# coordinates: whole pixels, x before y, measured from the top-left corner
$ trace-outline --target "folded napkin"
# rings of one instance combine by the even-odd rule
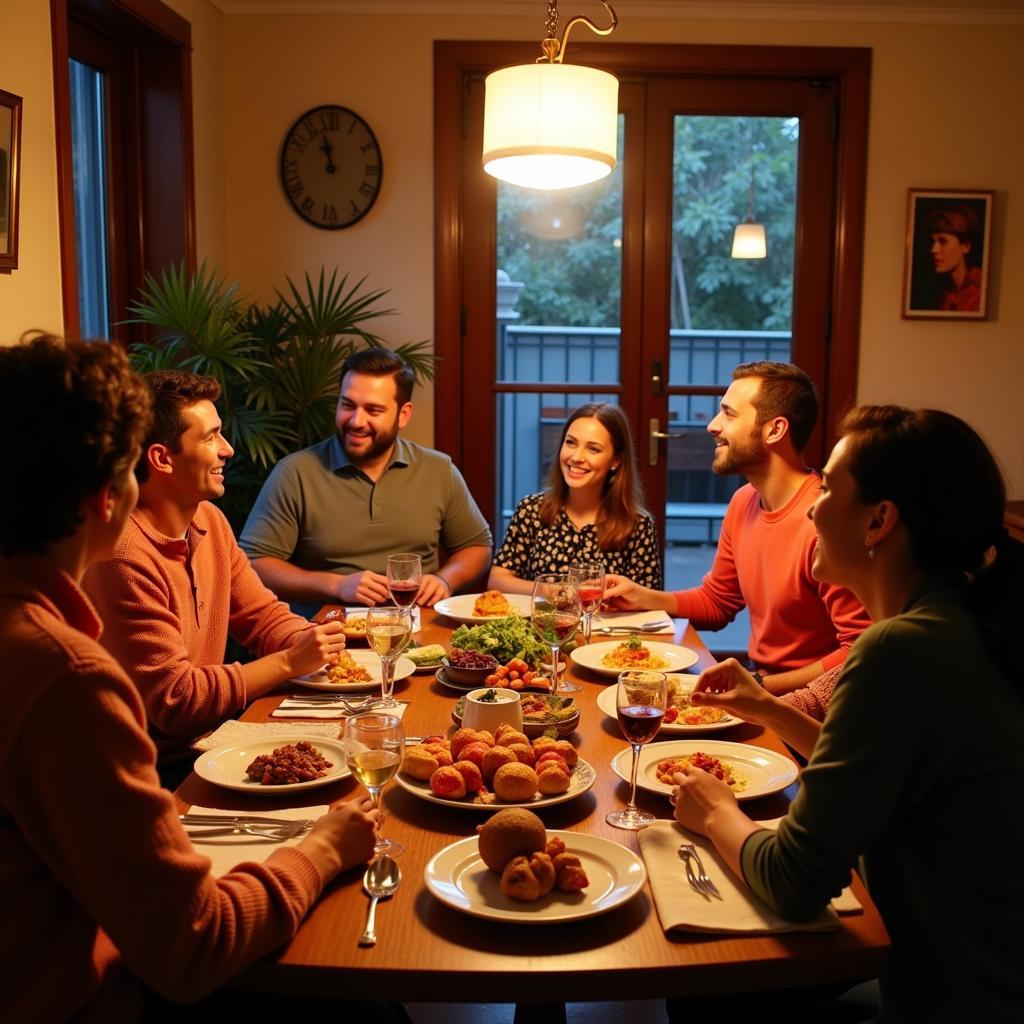
[[[794,931],[818,931],[835,930],[839,925],[837,911],[852,912],[861,910],[860,904],[848,889],[814,919],[804,922],[790,922],[776,914],[730,872],[708,839],[689,833],[673,820],[659,820],[638,833],[638,838],[659,919],[665,931],[676,929],[699,932],[764,934]],[[693,890],[687,879],[684,862],[677,852],[682,842],[692,842],[696,847],[707,872],[724,899],[709,899]],[[757,823],[769,828],[777,827],[777,820]]]
[[[279,736],[294,735],[299,731],[308,735],[334,739],[338,738],[338,726],[314,723],[306,724],[298,731],[295,726],[275,723],[245,722],[231,720],[224,723],[216,730],[196,740],[192,745],[193,750],[203,752],[230,743],[250,742],[263,739],[274,739]]]
[[[291,839],[279,841],[260,840],[252,836],[242,835],[219,838],[215,841],[195,843],[195,850],[212,861],[211,872],[215,877],[221,877],[243,862],[263,862],[277,850],[286,846],[295,846],[304,838],[304,834]],[[262,817],[279,818],[289,820],[318,818],[328,811],[327,805],[278,810],[260,810],[253,812]],[[244,816],[245,811],[231,810],[192,806],[188,813],[205,814],[223,814]],[[188,831],[199,830],[201,826],[185,826]]]
[[[658,635],[662,633],[675,633],[676,625],[665,611],[654,610],[638,612],[603,612],[597,613],[593,616],[592,627],[595,631],[600,627],[607,626],[629,628],[638,628],[660,623],[662,628],[657,631],[650,631],[648,635]]]
[[[332,719],[336,720],[350,717],[348,713],[341,704],[321,706],[319,704],[311,705],[303,704],[291,698],[285,698],[277,708],[271,712],[271,717],[276,718]],[[401,719],[408,705],[408,701],[400,701],[396,707],[390,708],[375,707],[359,713],[378,712],[392,714]],[[352,694],[353,700],[359,700],[360,694]]]

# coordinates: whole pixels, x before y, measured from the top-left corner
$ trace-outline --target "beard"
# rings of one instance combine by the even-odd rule
[[[397,414],[390,429],[379,433],[371,429],[366,434],[356,438],[350,437],[350,429],[346,426],[337,431],[339,438],[346,453],[353,463],[357,464],[375,459],[388,452],[395,442],[399,432],[398,419]]]
[[[711,470],[717,475],[728,475],[743,474],[749,469],[762,464],[767,458],[767,447],[758,432],[758,427],[744,440],[727,442],[727,446],[716,448],[716,452],[724,452],[721,456],[716,455]]]

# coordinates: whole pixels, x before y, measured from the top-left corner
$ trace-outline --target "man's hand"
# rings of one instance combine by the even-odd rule
[[[368,605],[383,604],[391,602],[386,576],[366,570],[341,577],[336,592],[337,599],[344,603]]]
[[[426,607],[433,607],[436,602],[447,598],[451,593],[451,587],[444,578],[436,574],[425,574],[422,578],[416,601],[418,605]]]
[[[736,659],[730,658],[702,672],[690,700],[695,706],[706,705],[721,708],[747,721],[763,724],[771,713],[774,698],[761,687],[747,670]]]
[[[638,584],[626,577],[611,573],[607,574],[603,602],[614,611],[635,611],[659,609],[667,610],[674,615],[676,610],[674,597],[666,592],[654,590]]]
[[[338,801],[330,805],[328,812],[317,820],[309,834],[297,847],[315,862],[326,882],[330,881],[338,872],[369,861],[373,856],[378,812],[372,809],[372,803],[366,799],[359,801]]]
[[[303,675],[316,671],[326,664],[333,661],[345,649],[345,639],[342,623],[335,619],[321,625],[313,625],[295,634],[286,652],[292,676]]]
[[[732,789],[723,781],[700,769],[687,764],[673,776],[674,787],[670,798],[675,807],[674,816],[687,830],[702,835],[708,835],[708,822],[713,813],[729,806],[736,807],[736,799]]]

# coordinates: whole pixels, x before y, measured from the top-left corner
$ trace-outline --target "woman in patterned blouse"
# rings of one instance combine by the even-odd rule
[[[488,586],[506,593],[531,593],[534,577],[544,573],[567,571],[574,562],[603,561],[606,571],[624,575],[646,586],[661,587],[662,572],[660,549],[653,519],[644,508],[630,428],[625,415],[618,406],[592,402],[577,409],[564,426],[557,458],[551,466],[544,492],[522,498],[510,522],[505,538],[493,561]]]

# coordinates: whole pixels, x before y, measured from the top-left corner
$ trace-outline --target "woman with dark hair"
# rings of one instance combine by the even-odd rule
[[[546,573],[565,572],[576,562],[602,562],[608,572],[616,572],[648,587],[661,588],[662,574],[660,548],[652,516],[644,509],[633,444],[627,417],[617,405],[591,402],[575,410],[566,423],[543,492],[523,498],[515,510],[503,542],[493,560],[488,587],[508,593],[531,593],[534,577]]]
[[[196,1000],[290,938],[321,891],[341,871],[369,859],[373,850],[375,811],[339,800],[296,846],[278,849],[263,863],[243,863],[218,880],[210,874],[210,860],[193,847],[180,822],[174,797],[160,786],[140,696],[121,666],[96,642],[102,625],[79,584],[89,566],[111,556],[139,493],[133,469],[151,421],[150,394],[119,345],[69,342],[45,336],[0,351],[0,477],[9,484],[8,498],[0,504],[0,656],[4,713],[0,723],[0,888],[4,909],[0,954],[5,970],[0,1016],[12,1021],[132,1021],[141,1015],[144,983],[151,987],[147,1020],[172,1015],[160,997],[183,1002]]]
[[[851,412],[824,472],[824,487],[810,514],[818,536],[814,576],[850,587],[875,620],[852,646],[821,728],[763,691],[733,659],[703,673],[693,701],[727,708],[746,719],[769,724],[809,759],[797,797],[775,833],[746,818],[728,786],[702,771],[689,769],[675,777],[675,817],[686,829],[708,836],[727,865],[765,902],[793,921],[810,918],[838,893],[857,864],[893,938],[892,962],[881,982],[883,1019],[1017,1021],[1024,1002],[1024,976],[1015,939],[1024,928],[1024,875],[1019,866],[1024,827],[1017,805],[1024,786],[1024,669],[1021,552],[1002,527],[1006,487],[986,443],[966,423],[944,412],[875,405]]]
[[[980,266],[980,222],[976,213],[968,204],[956,204],[933,210],[928,217],[928,233],[931,241],[930,252],[933,267],[944,283],[939,296],[939,309],[945,311],[978,311],[980,307],[982,276]]]

